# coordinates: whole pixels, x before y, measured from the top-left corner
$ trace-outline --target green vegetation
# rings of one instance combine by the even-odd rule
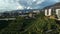
[[[56,23],[57,22],[53,19],[49,19],[49,18],[44,16],[44,14],[38,14],[40,15],[36,15],[36,19],[24,19],[24,17],[16,17],[18,18],[14,21],[8,22],[9,24],[7,26],[0,30],[0,34],[60,34],[60,25]]]

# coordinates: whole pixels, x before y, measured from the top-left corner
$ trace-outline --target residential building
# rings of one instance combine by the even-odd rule
[[[45,16],[57,15],[58,19],[60,19],[60,2],[59,2],[57,3],[56,3],[52,5],[46,7],[42,10],[45,10]]]

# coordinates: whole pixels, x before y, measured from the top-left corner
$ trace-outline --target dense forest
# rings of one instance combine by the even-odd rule
[[[44,14],[40,14],[36,15],[36,18],[34,19],[30,18],[32,19],[26,19],[23,17],[15,17],[18,18],[14,21],[5,21],[2,23],[0,23],[0,34],[60,34],[60,25],[57,21],[56,23],[56,20],[52,19],[48,19],[50,18],[44,16]],[[6,22],[6,23],[5,24],[5,22]]]

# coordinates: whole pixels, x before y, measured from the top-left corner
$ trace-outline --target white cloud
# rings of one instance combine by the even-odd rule
[[[23,6],[20,5],[18,1],[20,0],[0,0],[0,10],[4,11],[9,10],[17,10],[17,7],[19,7],[19,9],[23,9]]]
[[[27,9],[33,9],[31,7],[27,7]]]
[[[21,10],[25,8],[22,6],[17,6],[18,11],[20,8]]]
[[[55,0],[56,2],[60,2],[60,0]]]
[[[45,0],[0,0],[0,10],[4,11],[5,10],[11,10],[24,9],[32,9],[37,7],[38,8],[39,8],[41,3],[47,1]],[[59,0],[48,0],[48,2],[52,1],[53,2],[60,2]]]
[[[46,0],[40,0],[42,1],[37,1],[36,4],[40,4]]]
[[[33,0],[34,3],[36,0]]]
[[[0,0],[0,10],[4,11],[9,10],[13,10],[22,9],[26,8],[27,9],[32,9],[33,7],[31,6],[34,6],[43,2],[43,0]]]
[[[20,0],[20,2],[19,3],[27,9],[27,8],[31,8],[32,6],[32,8],[37,5],[40,4],[46,0]]]

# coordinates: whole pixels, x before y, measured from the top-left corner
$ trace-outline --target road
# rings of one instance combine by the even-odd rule
[[[17,18],[3,18],[1,19],[0,20],[15,20]]]

